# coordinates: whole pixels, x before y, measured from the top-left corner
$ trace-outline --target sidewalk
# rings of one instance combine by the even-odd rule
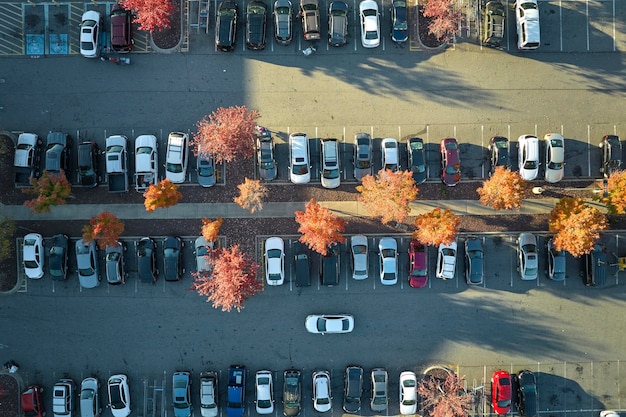
[[[86,220],[104,211],[110,211],[122,220],[139,219],[198,219],[203,217],[212,218],[267,218],[294,217],[294,212],[304,210],[305,202],[266,202],[260,212],[251,214],[234,203],[218,203],[188,204],[182,203],[167,209],[159,209],[151,213],[147,212],[142,204],[81,205],[71,204],[53,207],[50,214],[34,214],[27,208],[23,206],[0,206],[0,215],[9,217],[16,221],[77,220]],[[411,204],[410,216],[416,216],[427,212],[437,207],[448,208],[459,215],[471,215],[548,214],[554,207],[558,199],[554,198],[526,199],[519,210],[504,210],[496,211],[484,206],[477,200],[419,200]],[[327,207],[338,215],[343,217],[362,216],[369,216],[362,204],[356,201],[319,201],[321,205]],[[606,213],[605,206],[587,198],[588,203]]]

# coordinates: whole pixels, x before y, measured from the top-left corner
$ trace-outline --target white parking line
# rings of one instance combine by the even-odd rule
[[[562,6],[562,2],[563,1],[559,0],[559,22],[560,42],[560,50],[562,53],[563,49],[563,34],[562,15],[562,10],[563,10]]]
[[[481,148],[485,149],[484,148],[484,125],[481,125]],[[481,175],[483,179],[485,176],[485,163],[481,164]]]
[[[590,178],[591,174],[591,138],[590,125],[588,125],[587,128],[587,138],[588,146],[587,150],[588,162],[588,175]]]

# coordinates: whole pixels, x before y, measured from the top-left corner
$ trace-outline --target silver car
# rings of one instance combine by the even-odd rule
[[[214,246],[214,242],[208,242],[202,235],[195,239],[194,253],[196,261],[196,269],[198,273],[210,273],[210,256],[213,250]]]
[[[76,259],[80,285],[84,288],[94,288],[100,285],[99,266],[98,267],[97,247],[95,241],[87,242],[82,239],[76,242]]]
[[[538,271],[537,238],[531,233],[525,232],[520,234],[517,242],[518,246],[517,250],[518,252],[518,270],[522,280],[537,280]]]
[[[376,368],[371,371],[372,395],[370,404],[372,412],[382,412],[388,409],[388,372],[383,368]]]
[[[107,246],[106,250],[105,261],[107,282],[112,285],[123,284],[125,283],[126,274],[124,270],[124,251],[127,249],[119,242],[114,246]]]
[[[203,152],[199,149],[196,161],[196,168],[198,179],[198,183],[203,187],[211,187],[215,185],[216,181],[216,166],[214,158],[210,154]]]
[[[355,141],[353,161],[354,165],[354,176],[357,181],[362,181],[362,178],[368,175],[372,175],[372,140],[369,134],[365,133],[359,133],[355,135]]]
[[[80,413],[81,417],[98,417],[101,412],[100,399],[99,397],[100,383],[98,379],[93,377],[88,377],[83,380],[81,384],[80,399]]]
[[[218,414],[218,374],[213,371],[200,373],[200,393],[201,415],[203,417],[216,417]]]
[[[356,235],[351,238],[351,248],[353,272],[353,279],[360,280],[368,278],[368,244],[367,237],[362,235]]]
[[[564,250],[558,251],[556,250],[553,239],[549,239],[546,245],[548,261],[548,277],[555,281],[562,281],[565,279],[566,267],[566,259]]]

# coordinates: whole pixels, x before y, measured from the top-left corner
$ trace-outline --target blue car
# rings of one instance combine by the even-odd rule
[[[173,385],[173,396],[172,394],[173,401],[174,413],[175,417],[191,417],[190,381],[190,372],[175,372],[172,379]]]

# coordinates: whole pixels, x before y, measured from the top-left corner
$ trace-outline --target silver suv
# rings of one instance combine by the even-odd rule
[[[321,163],[322,167],[321,178],[321,185],[325,188],[337,188],[340,184],[340,165],[339,161],[340,157],[339,144],[337,139],[321,139]]]

